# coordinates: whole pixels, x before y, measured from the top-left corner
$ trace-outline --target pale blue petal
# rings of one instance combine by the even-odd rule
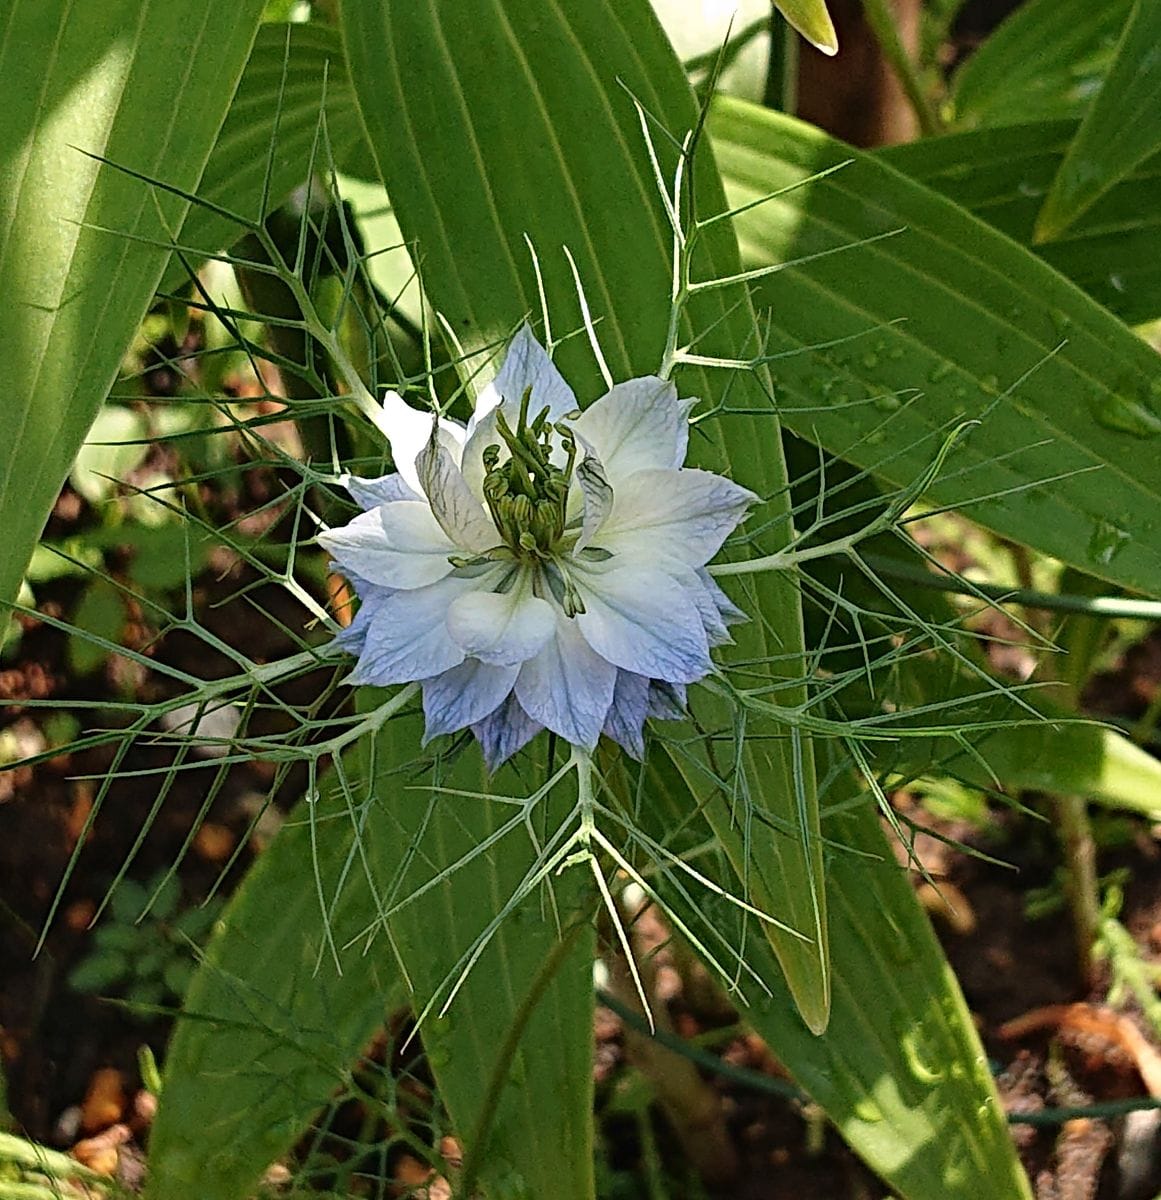
[[[352,573],[377,585],[400,589],[412,589],[426,586],[448,575],[452,569],[449,558],[458,548],[446,537],[426,503],[421,501],[397,501],[358,515],[346,525],[320,534],[317,539],[345,573]]]
[[[433,438],[420,454],[417,463],[420,480],[436,520],[448,538],[463,550],[473,555],[479,555],[497,546],[501,540],[493,522],[479,499],[472,493],[451,454]]]
[[[584,638],[601,657],[621,668],[647,677],[688,683],[701,678],[711,669],[708,640],[698,599],[702,589],[694,573],[678,562],[670,562],[670,569],[613,559],[602,563],[572,562],[570,574],[586,608],[575,620]],[[684,586],[678,579],[684,575],[689,582]]]
[[[349,625],[341,630],[335,637],[335,644],[356,657],[362,652],[370,623],[381,605],[393,593],[393,589],[381,588],[354,577],[347,576],[359,598],[359,606]]]
[[[643,725],[647,715],[650,690],[650,681],[644,676],[623,670],[618,672],[614,691],[613,702],[605,721],[603,732],[620,745],[634,758],[640,761],[644,756]]]
[[[574,745],[592,749],[596,744],[612,702],[617,669],[597,654],[580,634],[575,621],[558,614],[555,637],[544,646],[538,655],[524,664],[517,679],[515,694],[525,712],[533,719]]]
[[[721,588],[707,569],[700,568],[695,572],[703,585],[713,598],[721,618],[726,626],[745,622],[749,620],[748,614],[732,602],[728,596]]]
[[[702,598],[699,602],[711,648],[732,642],[728,626],[749,620],[747,614],[736,606],[719,586],[706,569],[698,569],[695,573],[702,586]]]
[[[343,479],[343,485],[365,512],[382,504],[403,500],[417,501],[423,499],[422,495],[412,490],[398,472],[375,478],[366,478],[355,476],[348,476]]]
[[[684,462],[688,440],[688,414],[694,400],[679,399],[674,384],[654,376],[633,379],[614,385],[607,394],[590,405],[573,424],[574,430],[593,447],[614,487],[628,476],[647,469],[674,469]]]
[[[600,532],[598,544],[616,554],[645,562],[657,554],[675,558],[693,567],[701,567],[714,556],[745,515],[747,509],[758,497],[724,477],[696,469],[658,470],[641,471],[616,485],[614,507]]]
[[[482,721],[497,709],[511,691],[519,670],[518,666],[504,667],[489,665],[474,659],[468,659],[460,665],[423,682],[423,704],[426,720],[424,743],[441,734],[451,733]]]
[[[458,598],[448,609],[447,626],[452,637],[467,654],[488,663],[505,666],[520,664],[535,656],[556,631],[556,614],[552,604],[532,594],[527,580],[506,592],[473,591]]]
[[[687,690],[685,684],[671,683],[659,680],[650,680],[647,716],[653,719],[666,720],[683,720],[687,715]]]
[[[367,628],[363,649],[349,682],[379,686],[430,678],[459,665],[465,659],[464,651],[450,636],[446,623],[447,608],[459,596],[481,585],[479,578],[457,572],[425,588],[395,592],[378,603]]]
[[[494,772],[502,763],[525,746],[543,727],[527,715],[514,695],[510,695],[491,715],[472,725],[472,731],[480,743],[484,758],[489,770]]]
[[[476,419],[500,404],[504,404],[509,421],[514,425],[514,414],[518,412],[525,390],[532,388],[529,412],[532,417],[548,406],[550,421],[554,423],[578,407],[575,395],[525,322],[516,334],[510,344],[501,367],[490,384],[483,389],[476,407]]]

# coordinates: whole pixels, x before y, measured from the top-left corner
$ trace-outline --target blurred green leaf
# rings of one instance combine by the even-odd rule
[[[69,974],[69,983],[74,989],[82,992],[95,993],[104,991],[123,981],[130,971],[130,963],[125,953],[110,949],[87,957]]]
[[[1083,213],[1146,160],[1161,151],[1161,6],[1154,0],[1137,0],[1101,89],[1088,110],[1058,170],[1035,224],[1036,242],[1056,241]]]
[[[776,402],[784,425],[896,484],[918,479],[950,428],[966,419],[982,420],[960,445],[929,495],[938,503],[955,505],[989,528],[1101,577],[1150,594],[1161,595],[1161,540],[1156,536],[1161,505],[1161,462],[1153,439],[1161,434],[1161,360],[1153,350],[1063,276],[959,207],[879,162],[791,118],[728,99],[715,106],[709,124],[732,203],[744,204],[791,184],[796,189],[744,213],[735,222],[749,265],[787,264],[757,284],[756,302],[770,311],[769,353],[778,354]],[[848,162],[822,179],[815,173]]]
[[[875,156],[956,202],[1013,239],[1032,248],[1039,257],[1083,288],[1087,293],[1130,325],[1161,318],[1161,208],[1155,200],[1161,189],[1161,154],[1152,156],[1119,181],[1076,220],[1064,238],[1032,246],[1032,227],[1039,207],[1077,129],[1076,121],[1043,121],[950,135],[877,150]]]
[[[818,49],[829,55],[837,53],[839,47],[836,33],[824,0],[774,0],[774,5],[787,21],[808,41]]]
[[[131,238],[167,240],[180,223],[187,204],[98,162],[92,154],[186,190],[196,186],[249,50],[262,8],[261,0],[191,9],[159,0],[114,0],[80,7],[69,0],[14,0],[6,6],[5,33],[0,48],[0,202],[0,324],[7,342],[0,363],[0,510],[6,535],[0,553],[0,602],[12,601],[48,512],[152,297],[168,252]]]
[[[67,635],[67,654],[70,669],[78,675],[86,675],[98,669],[107,660],[108,652],[104,646],[94,643],[89,637],[101,638],[119,644],[127,618],[125,604],[117,588],[107,580],[99,577],[91,580],[84,589],[72,618],[76,629]]]
[[[130,878],[123,878],[114,889],[110,902],[110,911],[113,919],[125,925],[134,925],[143,914],[149,901],[149,891],[142,883]]]
[[[1131,10],[1133,0],[1032,0],[1019,6],[965,63],[954,78],[953,103],[957,124],[962,126],[995,125],[1082,116],[1095,96],[1114,57],[1117,41]]]
[[[141,947],[145,940],[143,929],[138,925],[107,922],[98,926],[93,935],[96,946],[102,950],[112,950],[136,953]]]
[[[107,405],[96,414],[84,443],[77,452],[69,477],[74,489],[92,505],[98,505],[114,493],[125,476],[141,464],[148,454],[148,424],[143,414],[120,405]]]

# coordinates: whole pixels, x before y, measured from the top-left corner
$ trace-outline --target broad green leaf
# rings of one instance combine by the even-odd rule
[[[497,890],[502,875],[528,863],[522,830],[393,917],[390,939],[378,914],[432,880],[434,873],[482,842],[508,813],[482,799],[433,797],[411,785],[409,774],[380,772],[377,795],[328,775],[317,797],[301,801],[231,901],[191,986],[167,1053],[163,1095],[151,1134],[148,1196],[163,1200],[242,1200],[268,1164],[285,1154],[329,1096],[349,1079],[350,1066],[395,1005],[420,986],[428,996],[457,978],[463,928],[479,932],[507,897]],[[557,886],[554,909],[529,902],[497,934],[465,983],[448,1018],[431,1017],[423,1026],[423,1043],[432,1069],[451,1082],[451,1095],[471,1088],[478,1100],[501,1100],[487,1145],[488,1180],[516,1185],[546,1109],[554,1112],[568,1136],[536,1156],[544,1171],[526,1182],[540,1195],[558,1171],[580,1197],[591,1192],[591,974],[594,949],[588,914],[546,1001],[529,1005],[528,1028],[497,1098],[486,1094],[511,1017],[529,997],[510,989],[535,978],[559,942],[557,919],[567,924],[584,897],[571,876]],[[422,728],[414,719],[401,721],[375,752],[414,754]],[[485,785],[477,767],[442,783],[475,788]],[[454,809],[452,820],[431,821],[433,807]],[[523,975],[504,969],[520,963]],[[501,783],[524,785],[509,775]]]
[[[263,1170],[287,1151],[309,1120],[345,1080],[353,1060],[385,1018],[387,1005],[402,994],[398,969],[382,938],[366,946],[362,935],[377,911],[370,883],[376,863],[359,861],[357,828],[362,820],[375,821],[380,811],[354,812],[330,775],[316,800],[302,800],[255,864],[221,916],[218,930],[188,991],[166,1055],[163,1094],[151,1132],[147,1196],[162,1200],[230,1200],[250,1196]]]
[[[168,240],[184,216],[186,204],[94,159],[93,154],[185,190],[196,186],[254,37],[263,4],[257,0],[192,10],[160,0],[117,0],[80,6],[63,0],[12,0],[0,16],[0,273],[5,281],[0,303],[4,348],[0,358],[0,392],[5,397],[0,420],[0,513],[5,531],[0,558],[0,601],[11,602],[57,492],[153,296],[168,252],[132,238]]]
[[[1099,94],[1094,100],[1062,162],[1036,222],[1035,239],[1039,242],[1055,241],[1093,204],[1148,158],[1161,151],[1161,7],[1152,0],[1137,0]]]
[[[528,762],[504,769],[490,780],[475,748],[421,776],[413,759],[422,734],[421,720],[395,721],[380,734],[365,760],[373,767],[376,819],[368,823],[365,842],[381,897],[368,916],[406,898],[488,842],[507,821],[517,828],[389,918],[391,940],[417,1011],[436,1001],[420,1029],[429,1064],[468,1160],[475,1156],[485,1194],[499,1198],[550,1195],[566,1200],[591,1198],[594,1187],[592,1055],[595,888],[588,870],[576,865],[551,878],[504,918],[443,1014],[439,1010],[462,979],[464,957],[501,911],[534,863],[535,853],[520,811],[489,796],[524,797],[544,780]],[[528,817],[542,842],[558,827],[575,799],[575,788],[565,785]]]
[[[231,212],[248,221],[261,219],[307,181],[312,162],[317,172],[326,173],[334,167],[363,177],[373,168],[368,164],[364,137],[346,73],[342,49],[335,31],[319,24],[267,25],[260,27],[235,95],[208,160],[197,193],[207,204],[191,206],[177,241],[185,247],[208,254],[226,249],[242,235],[240,225],[209,205]],[[186,267],[175,257],[166,270],[162,290],[173,290],[187,279]]]
[[[956,123],[963,126],[993,125],[1082,116],[1098,90],[1115,53],[1116,43],[1131,10],[1132,0],[1031,0],[1017,8],[957,72],[954,82],[953,101]]]
[[[833,1005],[826,1037],[815,1039],[795,1016],[781,981],[769,971],[767,947],[750,931],[745,940],[748,963],[775,986],[769,996],[748,985],[742,1015],[766,1041],[797,1082],[824,1109],[848,1143],[903,1200],[1024,1200],[1032,1194],[1016,1157],[983,1050],[954,975],[882,831],[873,801],[856,798],[848,775],[840,775],[825,798],[823,831],[829,842],[827,886],[834,982]],[[707,828],[689,817],[689,798],[677,777],[658,760],[656,835],[684,827],[684,840],[670,848],[700,854],[692,860],[704,871]],[[734,908],[711,899],[701,910],[729,939],[744,937]],[[699,917],[668,875],[657,880],[666,901],[691,922]]]
[[[1046,121],[992,128],[919,141],[876,151],[877,157],[951,199],[1018,242],[1029,246],[1044,260],[1129,324],[1138,324],[1161,317],[1161,208],[1155,201],[1161,187],[1161,154],[1155,154],[1118,182],[1077,219],[1064,237],[1032,247],[1032,227],[1038,210],[1078,125],[1075,121]]]
[[[437,29],[432,14],[367,2],[347,3],[343,10],[349,68],[369,136],[402,230],[418,249],[432,301],[468,351],[503,341],[526,313],[537,313],[536,282],[523,237],[527,235],[538,253],[556,333],[579,328],[580,315],[563,247],[574,252],[612,374],[619,379],[656,370],[664,343],[670,282],[670,240],[629,91],[677,138],[694,125],[697,115],[681,69],[645,4],[571,3],[563,12],[532,10],[511,0],[498,9],[462,4],[441,13]],[[761,903],[812,940],[770,933],[797,1000],[816,1029],[826,1024],[827,986],[819,852],[809,743],[799,764],[785,741],[753,736],[742,770],[756,802],[797,831],[795,838],[775,837],[764,824],[755,836],[751,861],[760,866]],[[785,502],[778,425],[771,415],[732,422],[727,444],[714,429],[696,447],[702,465],[720,468],[772,500],[771,516]],[[798,679],[795,652],[801,644],[797,598],[786,582],[766,576],[753,590],[770,633],[753,621],[739,638],[738,654],[751,659],[780,654],[779,671]],[[714,293],[692,314],[696,329],[711,331],[700,350],[735,358],[754,332],[744,295]],[[556,360],[585,404],[604,389],[583,337],[561,344]],[[730,274],[738,264],[733,238],[721,224],[708,240],[704,271]],[[730,796],[719,790],[705,800],[724,836],[739,839]],[[725,381],[692,371],[680,380],[684,391],[707,398],[720,394]],[[721,207],[720,186],[707,159],[697,169],[701,203]],[[737,377],[733,393],[757,404],[763,392],[748,377]],[[659,152],[670,170],[673,157],[662,136]],[[730,728],[731,714],[719,712],[715,724]]]
[[[749,264],[789,264],[757,285],[756,301],[771,312],[769,351],[788,356],[777,362],[778,410],[789,428],[899,485],[918,479],[949,429],[967,418],[983,421],[956,448],[944,477],[930,491],[934,501],[960,506],[988,527],[1095,575],[1146,593],[1161,594],[1161,544],[1156,536],[1161,467],[1154,439],[1161,434],[1161,361],[1153,350],[1057,272],[953,203],[878,162],[795,120],[735,101],[722,101],[710,117],[715,148],[733,204],[745,204],[792,183],[796,189],[742,214],[735,223]],[[811,175],[849,160],[849,164],[811,183]]]

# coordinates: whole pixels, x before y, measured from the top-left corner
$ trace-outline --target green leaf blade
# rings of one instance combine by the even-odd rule
[[[650,10],[643,5],[600,3],[549,13],[510,3],[478,10],[467,4],[439,16],[362,2],[344,6],[344,40],[364,122],[401,227],[419,248],[432,301],[469,351],[506,339],[524,316],[538,312],[535,278],[523,244],[526,234],[537,250],[556,332],[579,329],[581,319],[563,245],[575,255],[614,379],[657,370],[668,317],[671,241],[629,94],[633,94],[672,136],[680,138],[698,119],[687,83]],[[757,739],[746,769],[763,802],[783,813],[801,833],[796,847],[781,846],[782,874],[771,880],[773,911],[792,926],[823,935],[810,941],[772,933],[797,999],[816,1027],[824,1027],[828,1005],[822,863],[810,749],[805,750],[801,806],[784,749]],[[780,504],[786,480],[774,414],[762,420],[742,420],[723,439],[716,432],[698,446],[699,465],[721,470]],[[779,581],[765,579],[755,588],[791,678],[803,676],[792,664],[802,645],[797,596],[788,599]],[[730,311],[740,293],[726,301],[714,293],[693,319],[714,331],[707,351],[737,358],[754,334],[746,309]],[[559,346],[556,361],[584,405],[602,393],[603,383],[582,337]],[[737,270],[736,250],[728,230],[720,224],[707,252],[706,274],[729,275]],[[761,628],[753,622],[739,639],[738,655],[769,656]],[[700,371],[682,374],[683,391],[709,398],[722,386]],[[720,186],[708,164],[699,165],[701,202],[721,208]],[[761,389],[740,378],[737,392],[761,399]]]
[[[745,939],[749,960],[763,978],[777,981],[770,997],[755,993],[741,1011],[802,1088],[824,1109],[847,1142],[903,1200],[973,1200],[981,1195],[1000,1200],[1026,1200],[1032,1193],[1020,1166],[970,1013],[904,870],[897,865],[870,797],[857,801],[851,776],[843,774],[831,785],[823,827],[830,845],[827,880],[834,979],[831,1019],[825,1038],[815,1038],[794,1012],[782,982],[767,969],[765,945],[752,935]],[[688,820],[681,780],[658,763],[661,777],[655,792],[669,803],[655,814],[659,834]],[[692,920],[696,918],[668,875],[657,881],[667,902]],[[741,926],[726,905],[713,907],[713,919],[736,940],[743,937]],[[685,830],[691,846],[703,846],[708,829],[700,825]]]
[[[1031,0],[1014,11],[955,74],[953,100],[957,126],[970,127],[1083,116],[1112,61],[1117,40],[1130,13],[1133,0],[1105,0],[1097,5],[1088,0]]]
[[[6,282],[0,302],[0,324],[10,340],[0,358],[0,387],[7,398],[0,421],[0,507],[7,531],[0,557],[0,601],[14,598],[29,557],[60,486],[152,297],[168,252],[119,236],[123,233],[166,241],[180,224],[186,205],[96,161],[93,154],[187,190],[196,186],[258,26],[262,0],[210,8],[195,16],[157,0],[123,0],[79,8],[62,0],[22,0],[8,7],[0,50],[0,98],[6,118],[0,131],[0,267]]]
[[[1078,126],[1075,121],[1034,121],[978,130],[876,150],[874,155],[964,207],[1011,238],[1024,245],[1128,324],[1139,324],[1161,317],[1161,214],[1154,200],[1161,186],[1161,153],[1148,159],[1112,187],[1072,224],[1065,238],[1033,245],[1033,223]]]
[[[788,355],[777,364],[781,418],[788,427],[900,485],[919,477],[948,429],[965,418],[986,418],[956,451],[952,476],[936,482],[930,494],[935,501],[960,506],[984,525],[1108,580],[1154,595],[1161,594],[1161,545],[1154,536],[1161,471],[1152,438],[1161,432],[1161,362],[1155,352],[1056,271],[943,198],[796,121],[725,100],[711,116],[711,133],[734,203],[745,203],[781,185],[799,184],[798,190],[738,217],[739,234],[751,264],[777,263],[899,230],[884,240],[780,271],[759,283],[757,300],[772,311],[772,349]],[[850,158],[850,166],[803,186],[812,173]],[[847,341],[811,356],[804,349],[837,339]]]
[[[1161,7],[1146,0],[1138,0],[1127,23],[1104,83],[1083,121],[1059,168],[1036,222],[1035,237],[1039,243],[1055,240],[1103,195],[1147,159],[1161,150]]]

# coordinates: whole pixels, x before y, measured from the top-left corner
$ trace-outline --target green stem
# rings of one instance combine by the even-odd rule
[[[776,20],[771,23],[769,60],[763,99],[763,104],[767,107],[792,115],[797,112],[798,96],[799,43],[797,32],[784,20]]]
[[[1065,890],[1073,920],[1077,946],[1078,967],[1086,984],[1093,982],[1093,950],[1100,928],[1102,917],[1099,900],[1099,882],[1096,869],[1096,848],[1087,811],[1087,801],[1082,797],[1067,796],[1057,799],[1057,810],[1066,870]]]
[[[926,137],[942,133],[942,121],[927,95],[918,71],[900,38],[896,22],[887,0],[863,0],[865,15],[883,54],[893,69],[917,117],[922,132]]]
[[[1047,610],[1077,613],[1095,617],[1161,621],[1161,601],[1138,600],[1119,597],[1093,597],[1070,593],[1051,593],[984,583],[970,583],[953,575],[939,575],[921,566],[912,565],[886,556],[866,553],[863,560],[882,576],[940,591]]]

